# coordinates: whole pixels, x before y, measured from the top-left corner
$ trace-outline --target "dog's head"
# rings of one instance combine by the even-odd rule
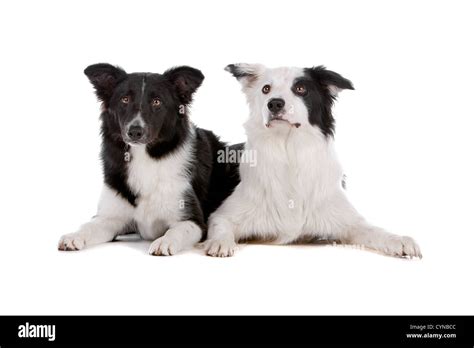
[[[310,68],[290,68],[286,67],[270,69],[258,64],[231,64],[225,68],[236,77],[242,85],[251,109],[251,117],[258,117],[262,120],[261,124],[268,129],[284,127],[318,127],[324,135],[332,135],[334,130],[334,119],[331,111],[333,103],[338,92],[344,89],[353,89],[352,83],[340,75],[321,66]]]
[[[98,98],[102,101],[105,114],[108,123],[117,137],[121,137],[124,142],[131,145],[146,144],[152,143],[173,133],[180,117],[185,117],[187,105],[191,103],[193,94],[201,84],[204,78],[203,74],[199,70],[184,66],[170,69],[163,74],[147,73],[127,73],[121,68],[102,63],[88,66],[84,72],[94,87]]]

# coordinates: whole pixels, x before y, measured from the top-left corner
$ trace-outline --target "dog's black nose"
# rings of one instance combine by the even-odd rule
[[[131,140],[136,141],[140,140],[143,136],[144,134],[144,130],[141,126],[137,126],[133,125],[135,126],[130,126],[128,130],[127,135],[130,139]]]
[[[270,100],[267,105],[270,112],[275,113],[280,112],[283,108],[285,104],[285,102],[283,99],[279,98],[274,98]]]

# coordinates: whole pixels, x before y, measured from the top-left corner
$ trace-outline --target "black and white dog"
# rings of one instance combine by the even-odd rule
[[[91,245],[111,241],[118,235],[137,231],[144,239],[153,240],[148,253],[155,255],[172,255],[195,244],[205,237],[207,218],[232,191],[239,180],[237,165],[217,163],[218,151],[225,149],[225,145],[210,131],[197,128],[188,119],[188,106],[192,100],[192,95],[202,83],[204,76],[199,70],[186,66],[170,69],[163,74],[147,73],[128,74],[120,68],[107,64],[96,64],[86,68],[85,73],[94,87],[97,95],[102,104],[102,157],[104,173],[104,186],[96,216],[74,233],[63,236],[59,243],[59,250],[78,250]]]
[[[237,241],[251,239],[271,240],[277,243],[288,243],[309,239],[323,239],[364,246],[392,256],[421,257],[420,249],[413,239],[392,234],[370,224],[358,213],[347,199],[342,186],[343,172],[337,158],[334,146],[334,120],[331,109],[337,93],[344,89],[353,89],[352,83],[338,74],[322,67],[308,68],[285,68],[269,69],[261,65],[237,64],[226,67],[240,82],[250,107],[250,116],[245,125],[248,140],[244,147],[246,152],[255,151],[257,156],[257,165],[251,166],[243,160],[240,165],[241,181],[230,196],[210,217],[206,247],[208,255],[225,257],[233,255]]]

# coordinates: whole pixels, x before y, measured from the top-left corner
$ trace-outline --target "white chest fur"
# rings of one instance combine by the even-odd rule
[[[192,138],[175,151],[157,160],[149,156],[144,145],[131,147],[131,160],[128,167],[128,183],[130,187],[138,196],[134,213],[134,218],[140,234],[144,239],[153,240],[164,234],[169,227],[180,220],[184,212],[184,194],[191,186],[187,167],[192,155]]]
[[[276,238],[279,242],[286,242],[296,239],[309,230],[313,230],[318,224],[318,210],[323,211],[324,207],[341,188],[342,169],[337,159],[332,138],[327,138],[310,126],[306,130],[302,127],[298,129],[294,128],[288,131],[282,128],[282,134],[249,138],[246,149],[257,152],[257,165],[253,167],[243,163],[240,167],[242,181],[237,190],[241,196],[238,201],[250,203],[244,214],[241,230],[248,231],[264,237]]]

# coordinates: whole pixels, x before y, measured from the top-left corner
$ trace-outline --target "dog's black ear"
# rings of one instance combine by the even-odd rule
[[[237,64],[230,64],[226,66],[225,70],[229,72],[240,82],[241,82],[244,87],[250,87],[254,81],[255,82],[265,69],[264,65],[256,64],[239,63]]]
[[[353,85],[351,81],[343,77],[339,74],[335,72],[328,70],[323,66],[319,66],[315,67],[306,69],[309,75],[323,86],[327,88],[330,94],[335,97],[341,90],[348,89],[352,90],[354,89]]]
[[[185,66],[180,66],[168,70],[163,74],[171,83],[174,87],[180,99],[181,103],[186,105],[191,103],[193,94],[200,86],[204,80],[204,76],[200,70],[191,67]]]
[[[87,76],[94,87],[97,95],[99,99],[107,104],[111,97],[116,86],[127,77],[127,73],[123,69],[104,63],[98,63],[100,64],[89,65],[84,71],[85,75]]]

